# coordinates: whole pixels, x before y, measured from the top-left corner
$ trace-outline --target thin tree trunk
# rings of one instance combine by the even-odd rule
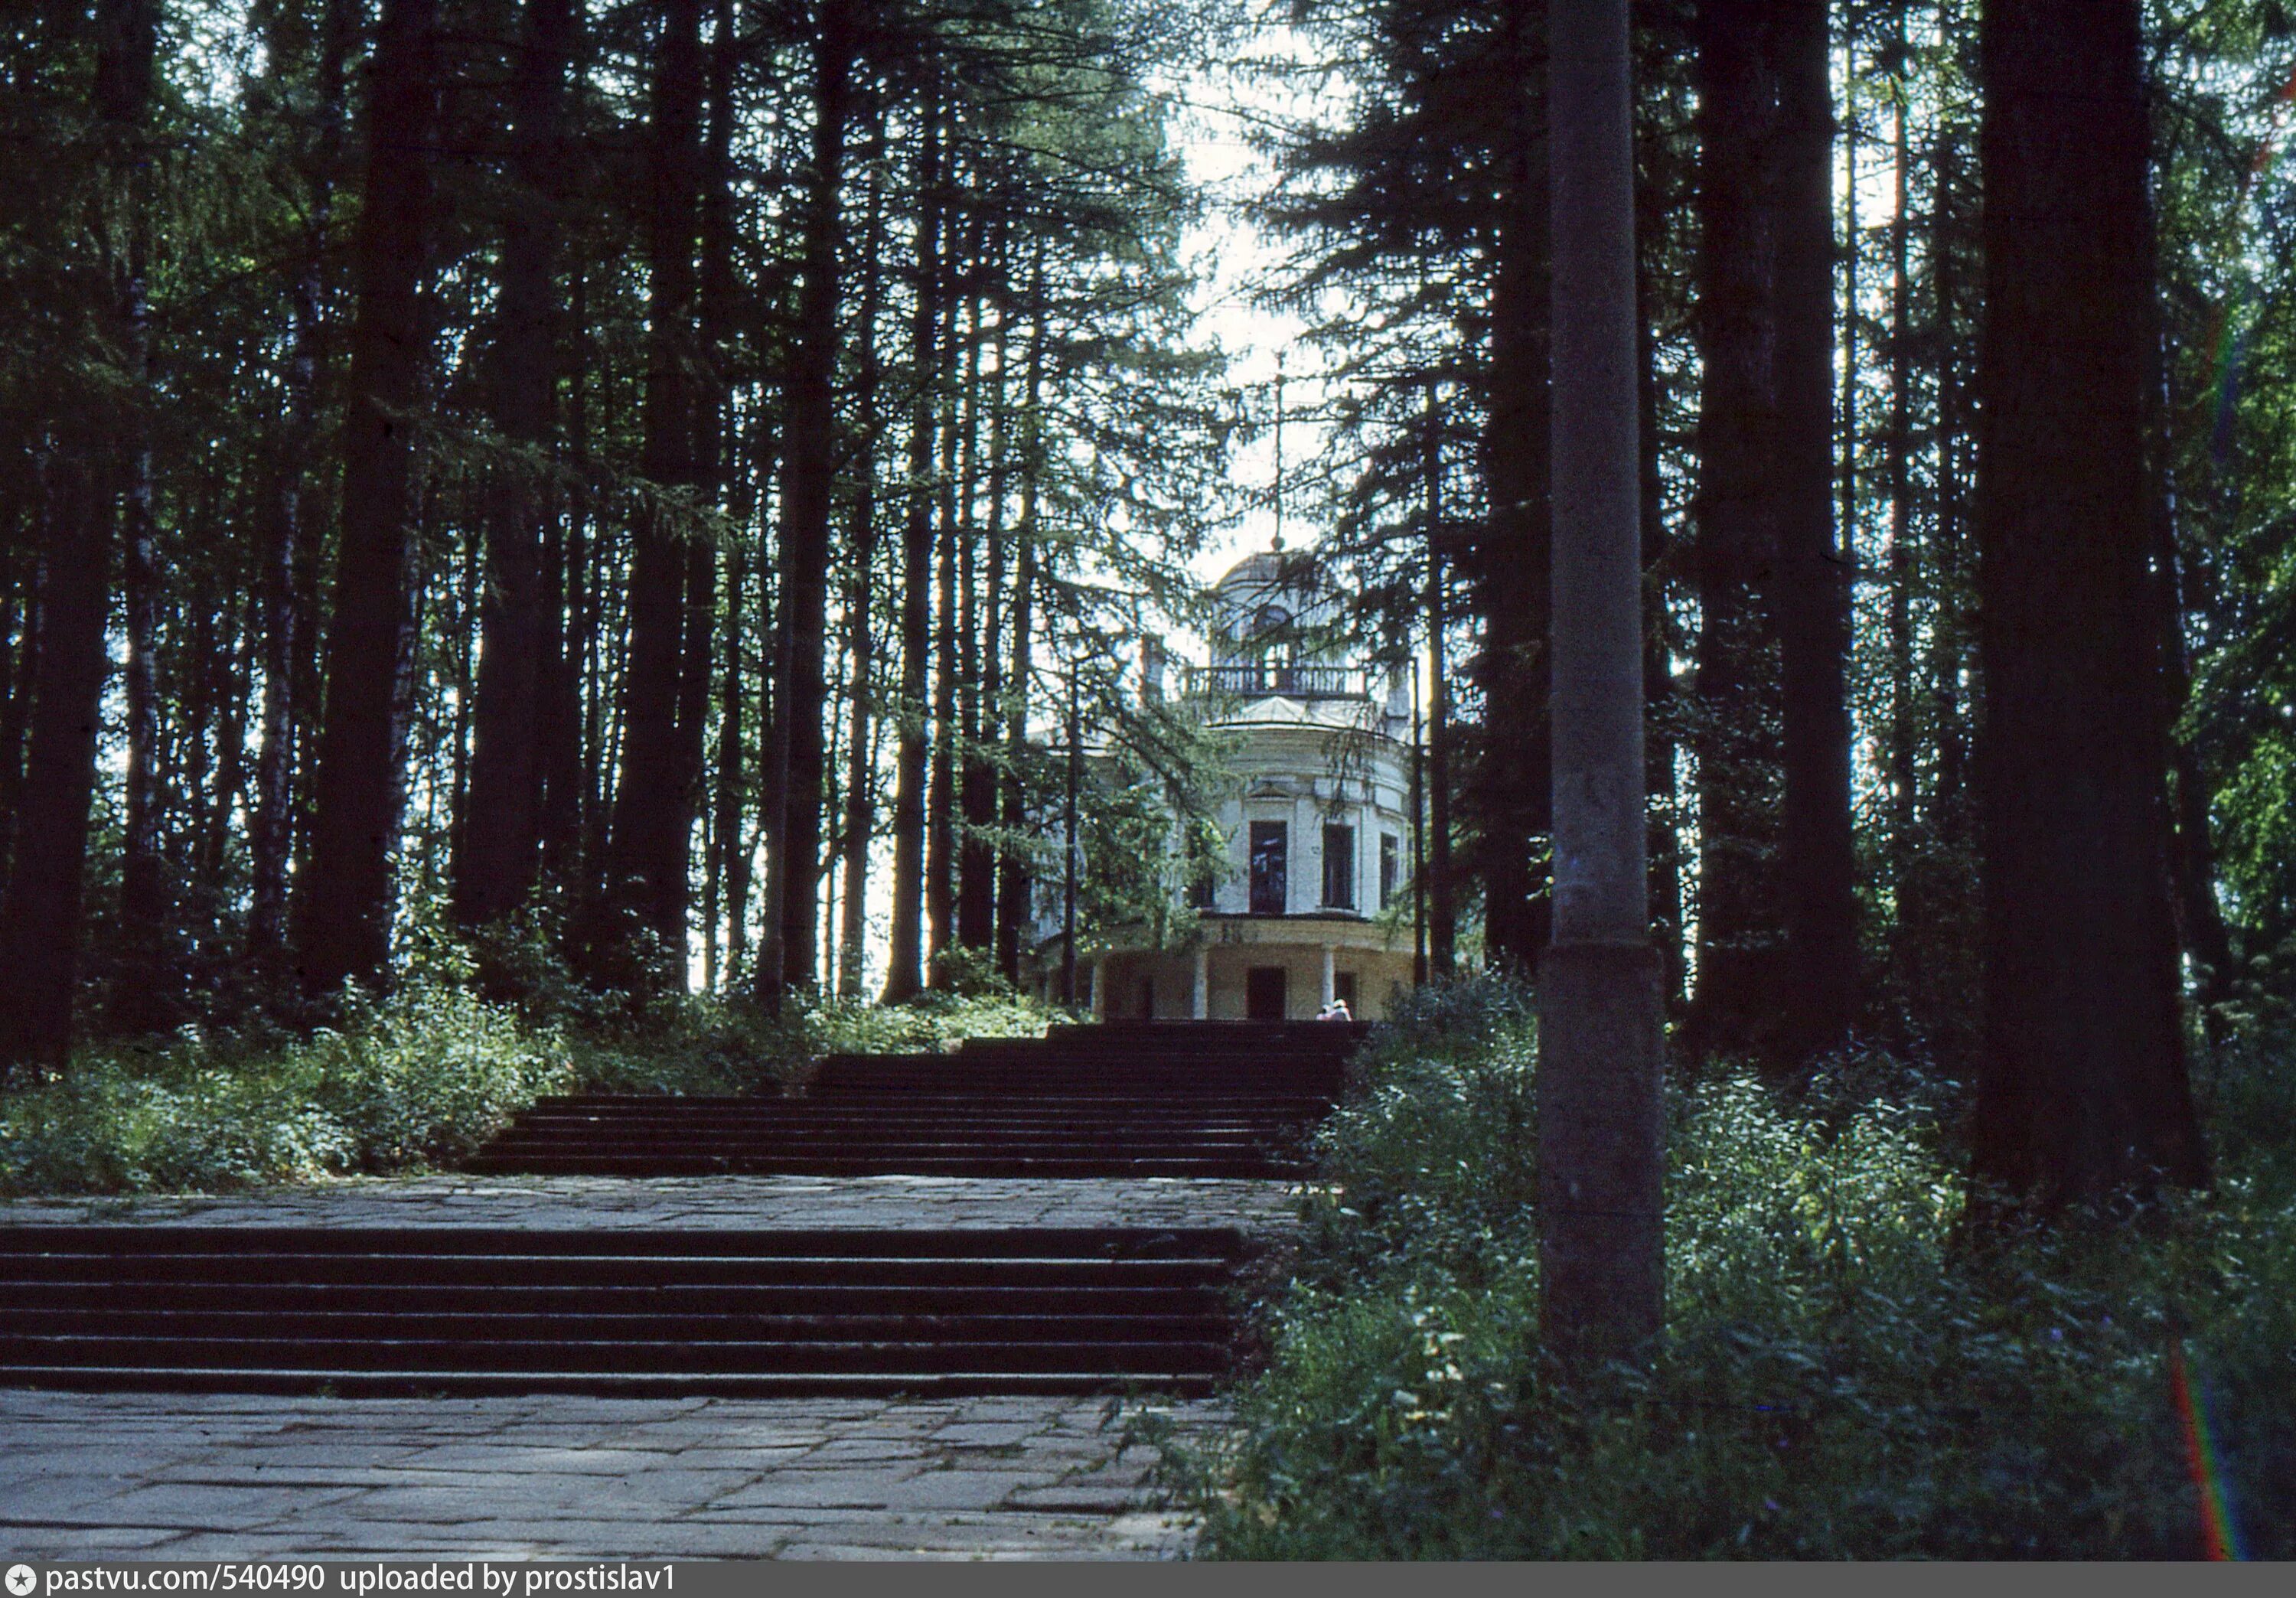
[[[1030,329],[1024,381],[1014,586],[1010,628],[1010,668],[1003,682],[1005,757],[1000,791],[1001,820],[1005,840],[999,869],[996,931],[998,969],[1017,988],[1021,976],[1021,944],[1028,920],[1031,877],[1027,858],[1016,843],[1027,825],[1022,776],[1028,744],[1028,711],[1033,679],[1034,609],[1037,567],[1037,525],[1042,465],[1041,412],[1046,334],[1044,246],[1039,241],[1029,278]]]
[[[844,597],[850,667],[849,725],[844,792],[841,919],[837,939],[836,990],[841,997],[859,997],[863,989],[868,865],[875,811],[873,726],[876,687],[875,591],[877,447],[880,436],[879,390],[882,378],[878,331],[882,296],[882,120],[869,149],[868,191],[859,266],[862,277],[855,400],[859,431],[850,467],[855,482],[848,587]]]
[[[1987,691],[1980,779],[1984,822],[1986,1028],[1975,1125],[1976,1168],[2012,1188],[2054,1201],[2102,1196],[2132,1185],[2204,1180],[2207,1166],[2186,1081],[2165,786],[2168,745],[2146,475],[2152,238],[2147,179],[2150,154],[2136,0],[2033,0],[1985,12],[1981,31],[1986,322],[1980,360],[1980,641]]]
[[[1849,567],[1837,541],[1826,471],[1833,458],[1833,347],[1834,308],[1829,14],[1825,0],[1793,0],[1775,7],[1780,84],[1776,327],[1778,574],[1775,587],[1782,665],[1784,772],[1783,865],[1788,952],[1794,980],[1783,990],[1784,1044],[1794,1059],[1842,1042],[1858,1016],[1862,999],[1850,783],[1850,729],[1846,680],[1849,633]]]
[[[528,453],[512,470],[496,471],[488,496],[482,631],[468,806],[460,814],[455,910],[465,927],[482,926],[513,915],[532,894],[539,872],[543,783],[540,725],[543,710],[543,546],[556,518],[542,459],[550,452],[558,367],[554,171],[559,160],[563,86],[573,48],[574,18],[570,0],[527,0],[512,110],[517,135],[511,164],[522,209],[503,240],[501,306],[495,352],[496,422],[506,439]]]
[[[819,891],[824,803],[827,576],[835,463],[833,385],[838,352],[840,193],[851,99],[855,22],[843,0],[825,0],[816,42],[815,128],[800,294],[791,368],[780,530],[782,656],[775,679],[783,826],[770,853],[782,941],[780,969],[761,976],[761,989],[769,999],[790,988],[810,990],[819,982]]]
[[[99,705],[109,663],[104,646],[110,574],[110,521],[86,443],[73,439],[51,458],[45,508],[49,529],[39,600],[41,620],[23,785],[14,816],[11,871],[0,907],[0,1078],[18,1065],[61,1070],[70,1053],[80,951],[86,850],[94,785]]]
[[[632,931],[652,934],[652,969],[624,968],[626,979],[685,987],[691,840],[697,777],[683,714],[686,699],[693,536],[665,505],[652,502],[640,513],[627,586],[628,656],[622,684],[619,777],[611,824],[608,896],[630,919],[609,937],[610,948]],[[662,25],[653,84],[648,234],[650,327],[643,446],[644,473],[657,490],[690,487],[696,481],[695,300],[703,65],[700,37],[700,0],[661,0]]]
[[[1428,815],[1427,883],[1429,974],[1437,982],[1452,979],[1456,971],[1456,907],[1451,844],[1451,780],[1447,631],[1449,624],[1440,421],[1433,380],[1427,383],[1423,465],[1426,521],[1423,610],[1430,650],[1430,708],[1424,776]]]
[[[116,266],[111,316],[127,380],[107,455],[115,474],[127,653],[122,667],[127,741],[119,938],[119,1020],[133,1030],[156,1029],[168,1024],[165,942],[168,906],[160,856],[160,711],[157,671],[159,591],[151,440],[152,361],[147,276],[150,241],[145,197],[148,160],[144,127],[152,90],[157,17],[155,0],[102,0],[96,11],[97,61],[94,93],[95,117],[117,144],[117,202],[124,211],[125,256]]]
[[[939,415],[940,454],[936,481],[937,516],[934,660],[931,782],[927,796],[925,883],[927,982],[938,987],[945,979],[938,958],[954,939],[956,849],[956,754],[961,737],[956,704],[958,666],[957,565],[961,531],[957,511],[962,400],[959,381],[961,307],[951,296],[945,303]],[[944,271],[954,280],[960,264],[943,258]],[[977,251],[962,263],[969,267]]]
[[[927,105],[918,161],[919,216],[915,226],[915,283],[911,335],[913,396],[907,450],[908,501],[903,539],[900,719],[897,761],[890,957],[884,1002],[899,1003],[914,996],[923,987],[925,799],[927,757],[925,696],[928,684],[934,438],[942,276],[943,177],[942,112],[937,102]]]
[[[430,149],[434,136],[434,0],[385,0],[373,57],[368,169],[357,242],[358,308],[352,336],[341,535],[337,560],[308,870],[298,882],[298,962],[304,987],[314,995],[332,994],[348,978],[373,983],[383,973],[389,953],[393,863],[403,793],[397,701],[400,660],[410,637],[408,565],[414,411],[429,343],[418,297],[427,257],[430,202]]]
[[[1779,746],[1775,647],[1760,603],[1776,548],[1775,382],[1772,358],[1776,217],[1765,197],[1764,151],[1772,135],[1778,87],[1766,46],[1763,0],[1702,0],[1697,20],[1701,230],[1697,328],[1702,373],[1698,429],[1696,711],[1690,731],[1698,762],[1699,838],[1697,986],[1685,1028],[1693,1050],[1742,1049],[1762,1039],[1780,1010],[1784,949],[1775,875]],[[1819,470],[1821,489],[1833,482],[1830,470]]]
[[[1551,831],[1551,758],[1546,636],[1550,611],[1548,191],[1542,140],[1534,135],[1544,110],[1532,87],[1542,44],[1533,7],[1520,2],[1508,6],[1511,47],[1524,67],[1511,117],[1511,164],[1490,306],[1490,394],[1485,467],[1490,491],[1489,524],[1475,552],[1475,587],[1485,633],[1477,671],[1485,690],[1485,735],[1475,765],[1475,801],[1482,840],[1480,865],[1485,893],[1485,940],[1488,957],[1533,971],[1549,940],[1552,909],[1545,868],[1535,856]]]

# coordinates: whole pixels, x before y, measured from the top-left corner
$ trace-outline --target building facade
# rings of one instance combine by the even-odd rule
[[[1275,550],[1249,556],[1216,586],[1219,618],[1209,666],[1183,668],[1178,689],[1205,705],[1210,725],[1230,742],[1235,783],[1216,817],[1226,845],[1226,871],[1195,887],[1193,925],[1185,938],[1157,947],[1142,927],[1100,929],[1078,936],[1079,985],[1100,1019],[1312,1020],[1338,1000],[1358,1020],[1378,1020],[1413,979],[1414,928],[1408,904],[1412,860],[1411,709],[1406,680],[1349,660],[1334,635],[1341,607],[1310,555]],[[1062,951],[1057,922],[1039,947],[1049,992],[1056,991]]]

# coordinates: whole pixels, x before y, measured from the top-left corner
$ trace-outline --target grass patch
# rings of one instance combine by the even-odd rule
[[[2296,1555],[2296,1209],[2287,1144],[2296,1110],[2285,1052],[2251,1045],[2222,1054],[2204,1079],[2223,1160],[2218,1190],[2115,1221],[2092,1216],[2005,1235],[1961,1225],[1969,1193],[1952,1129],[1957,1092],[1882,1055],[1858,1055],[1792,1097],[1732,1069],[1676,1084],[1670,1094],[1667,1338],[1652,1367],[1566,1385],[1538,1354],[1530,1107],[1535,1052],[1527,994],[1483,981],[1426,995],[1374,1044],[1349,1105],[1323,1132],[1321,1159],[1336,1191],[1308,1201],[1296,1280],[1259,1312],[1270,1364],[1235,1393],[1237,1423],[1216,1442],[1164,1442],[1164,1477],[1203,1521],[1202,1554],[1222,1558],[2189,1557],[2201,1551],[2201,1514],[2170,1364],[2181,1350],[2215,1436],[2237,1534],[2255,1557]]]

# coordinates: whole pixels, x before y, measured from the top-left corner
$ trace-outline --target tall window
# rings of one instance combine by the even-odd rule
[[[1399,866],[1399,848],[1398,837],[1390,833],[1382,833],[1380,838],[1379,862],[1379,905],[1382,909],[1387,908],[1391,902],[1398,886]]]
[[[1323,902],[1325,907],[1356,909],[1355,829],[1350,825],[1327,824],[1323,828]]]
[[[1280,915],[1287,913],[1287,871],[1288,824],[1281,821],[1253,821],[1250,825],[1249,909],[1251,914]]]

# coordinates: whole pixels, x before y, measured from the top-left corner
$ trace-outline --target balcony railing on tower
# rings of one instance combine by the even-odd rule
[[[1316,664],[1261,663],[1189,668],[1186,690],[1191,695],[1244,698],[1275,694],[1300,700],[1369,698],[1370,691],[1368,674],[1360,668]]]

